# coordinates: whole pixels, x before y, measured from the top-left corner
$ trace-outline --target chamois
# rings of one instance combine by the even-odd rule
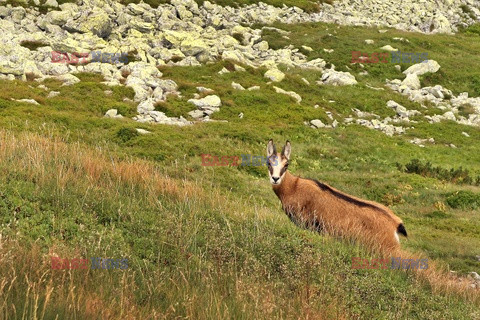
[[[391,250],[399,248],[399,234],[408,236],[401,219],[394,214],[390,209],[376,202],[361,199],[347,194],[317,180],[301,178],[293,175],[287,171],[291,153],[291,143],[287,141],[281,153],[277,153],[273,140],[269,140],[267,147],[267,163],[270,180],[273,190],[280,200],[284,211],[294,223],[332,234],[366,240],[372,244],[377,245],[384,249]]]

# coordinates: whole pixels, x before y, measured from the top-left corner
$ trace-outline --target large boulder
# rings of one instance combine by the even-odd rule
[[[278,82],[282,81],[285,77],[285,74],[281,71],[275,68],[268,70],[264,75],[264,77],[274,82]]]
[[[416,64],[411,66],[402,73],[407,74],[416,74],[417,76],[422,75],[429,72],[433,73],[438,71],[440,69],[440,65],[434,60],[425,60],[424,62]]]
[[[406,78],[402,81],[402,85],[404,85],[412,89],[420,89],[421,87],[421,85],[417,75],[414,73],[410,73],[412,74],[407,74]]]
[[[194,104],[198,109],[202,111],[206,114],[209,115],[220,110],[221,103],[221,99],[218,96],[214,95],[210,95],[200,99],[192,99],[188,100],[188,102]]]
[[[321,80],[316,83],[321,85],[323,84],[336,86],[351,85],[357,84],[357,82],[354,76],[347,72],[337,71],[336,71],[332,69],[328,69],[330,70],[326,70],[322,75]]]
[[[112,30],[112,22],[107,13],[103,10],[98,7],[94,7],[92,10],[84,11],[77,17],[68,20],[64,27],[67,30],[71,32],[78,32],[82,33],[91,32],[96,35],[102,38],[105,38],[109,36]]]
[[[196,39],[188,38],[181,42],[181,50],[185,55],[190,56],[194,56],[203,52],[207,51],[210,47],[201,39]]]

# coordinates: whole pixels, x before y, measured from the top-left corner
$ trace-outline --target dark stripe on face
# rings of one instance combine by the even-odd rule
[[[281,170],[280,172],[280,176],[284,176],[282,175],[287,171],[288,167],[288,161]]]
[[[274,165],[278,165],[278,159],[276,155],[272,155],[272,156],[268,158],[267,166],[268,166],[269,171],[272,176],[273,173],[273,167]]]

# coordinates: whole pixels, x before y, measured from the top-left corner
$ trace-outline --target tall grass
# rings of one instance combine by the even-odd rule
[[[67,144],[59,139],[28,133],[18,135],[2,130],[0,134],[0,216],[2,220],[0,248],[0,313],[2,318],[43,319],[139,319],[157,319],[178,317],[201,319],[223,318],[248,319],[254,318],[337,319],[392,316],[439,315],[445,313],[452,318],[472,317],[479,294],[467,289],[466,284],[447,277],[443,271],[432,268],[414,277],[415,273],[385,270],[351,270],[350,265],[351,257],[379,255],[352,242],[319,235],[296,227],[277,216],[277,212],[245,199],[231,197],[211,188],[203,186],[201,181],[195,183],[169,178],[153,163],[136,159],[117,160],[102,149],[93,150],[78,144]],[[52,256],[67,258],[87,258],[95,256],[129,259],[129,268],[125,270],[52,270],[49,263]],[[405,306],[409,300],[418,303]]]

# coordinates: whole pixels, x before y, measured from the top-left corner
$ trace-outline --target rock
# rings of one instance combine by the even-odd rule
[[[245,114],[241,113],[237,116],[241,119],[243,119],[244,115]]]
[[[64,26],[64,28],[71,32],[80,32],[82,33],[91,32],[101,38],[105,38],[109,36],[112,30],[112,22],[108,14],[103,10],[98,7],[94,7],[90,10],[81,12],[79,16],[75,16],[67,21],[67,22]]]
[[[238,90],[245,90],[245,88],[241,85],[239,83],[233,82],[232,81],[232,85],[231,83],[233,89]]]
[[[46,6],[54,7],[58,7],[58,4],[56,0],[48,0],[43,4]]]
[[[449,120],[456,121],[456,118],[453,112],[451,111],[449,111],[445,113],[444,112],[443,117],[444,119]]]
[[[138,128],[136,128],[136,130],[139,134],[143,135],[151,133],[151,132],[144,129]]]
[[[432,95],[439,99],[444,99],[444,95],[442,91],[443,88],[439,85],[433,87],[428,90]]]
[[[238,50],[224,50],[222,54],[222,59],[225,60],[229,60],[235,63],[239,63],[241,64],[253,66],[253,62],[252,64],[247,58],[244,53]]]
[[[321,80],[316,83],[320,85],[324,84],[337,86],[350,85],[357,84],[357,82],[354,76],[347,72],[337,71],[330,69],[329,69],[322,74]]]
[[[210,48],[209,47],[203,40],[199,39],[194,39],[188,38],[181,43],[181,50],[184,54],[188,56],[192,56],[197,55],[208,50]]]
[[[131,76],[130,75],[125,83],[126,87],[131,87],[134,91],[135,92],[134,101],[136,102],[140,102],[146,99],[151,94],[152,90],[151,88],[147,87],[142,79],[135,77]]]
[[[302,100],[301,96],[298,94],[292,91],[286,91],[278,87],[274,86],[273,87],[277,93],[284,94],[289,96],[296,100],[297,104],[300,104]]]
[[[251,86],[253,87],[249,87],[247,90],[249,91],[260,90],[260,86]]]
[[[322,122],[322,121],[318,119],[313,119],[315,120],[311,120],[310,123],[313,127],[318,128],[323,128],[327,126]]]
[[[433,20],[431,24],[433,27],[431,31],[434,33],[440,32],[443,33],[451,33],[452,27],[450,22],[443,14],[438,12]]]
[[[165,92],[172,93],[176,92],[178,88],[178,86],[176,82],[172,80],[160,79],[158,81],[157,79],[158,87],[160,88]]]
[[[104,117],[109,118],[123,118],[123,116],[119,114],[118,113],[117,109],[112,109],[108,110],[104,116]]]
[[[366,39],[365,42],[367,44],[374,44],[374,40],[368,39]]]
[[[380,48],[380,49],[391,52],[396,51],[397,51],[399,50],[389,45],[386,45]]]
[[[201,87],[196,87],[197,91],[200,93],[212,93],[215,91],[212,89],[208,88],[200,86]]]
[[[268,42],[266,41],[262,41],[258,43],[253,46],[253,48],[259,51],[267,51],[269,48]]]
[[[40,105],[36,100],[32,99],[17,99],[19,100],[14,100],[20,102],[28,103],[36,105]]]
[[[241,66],[240,66],[236,64],[234,66],[235,71],[240,72],[244,72],[247,70]],[[224,69],[226,70],[225,67]]]
[[[51,91],[47,96],[47,98],[52,98],[60,94],[60,92],[56,91]]]
[[[140,114],[144,114],[155,110],[154,102],[153,99],[149,98],[141,102],[137,107],[137,112]]]
[[[412,73],[408,74],[407,74],[406,78],[402,81],[402,85],[404,85],[412,89],[420,89],[421,87],[420,81],[417,76],[416,74]]]
[[[49,24],[60,26],[63,26],[71,17],[71,13],[67,11],[51,11],[46,14],[43,24],[44,22],[44,29],[48,23]]]
[[[191,117],[195,119],[199,119],[207,115],[201,110],[196,109],[198,110],[193,110],[187,113],[191,116]]]
[[[80,82],[80,79],[71,74],[66,74],[58,76],[57,75],[56,79],[63,82],[62,86],[69,86],[74,84]]]
[[[230,71],[224,67],[223,66],[222,70],[221,70],[217,73],[221,74],[230,73]]]
[[[156,87],[153,91],[152,96],[155,102],[164,101],[164,92],[162,88],[158,87]]]
[[[313,50],[314,49],[308,46],[303,45],[301,46],[302,48],[303,49],[308,52],[312,52]]]
[[[264,75],[264,77],[274,82],[278,82],[282,81],[285,77],[285,74],[281,71],[277,69],[269,69]]]
[[[210,95],[200,99],[192,99],[188,100],[188,102],[194,104],[198,109],[202,110],[209,115],[214,112],[220,111],[219,107],[221,106],[221,100],[218,96],[214,95]]]
[[[416,64],[411,66],[402,73],[407,74],[416,74],[417,76],[422,75],[429,72],[433,73],[438,71],[440,69],[440,65],[434,60],[425,60],[428,62],[424,62]]]
[[[464,132],[462,132],[462,136],[463,135],[466,137],[470,137],[470,135],[468,133]],[[480,258],[479,259],[480,261]]]

